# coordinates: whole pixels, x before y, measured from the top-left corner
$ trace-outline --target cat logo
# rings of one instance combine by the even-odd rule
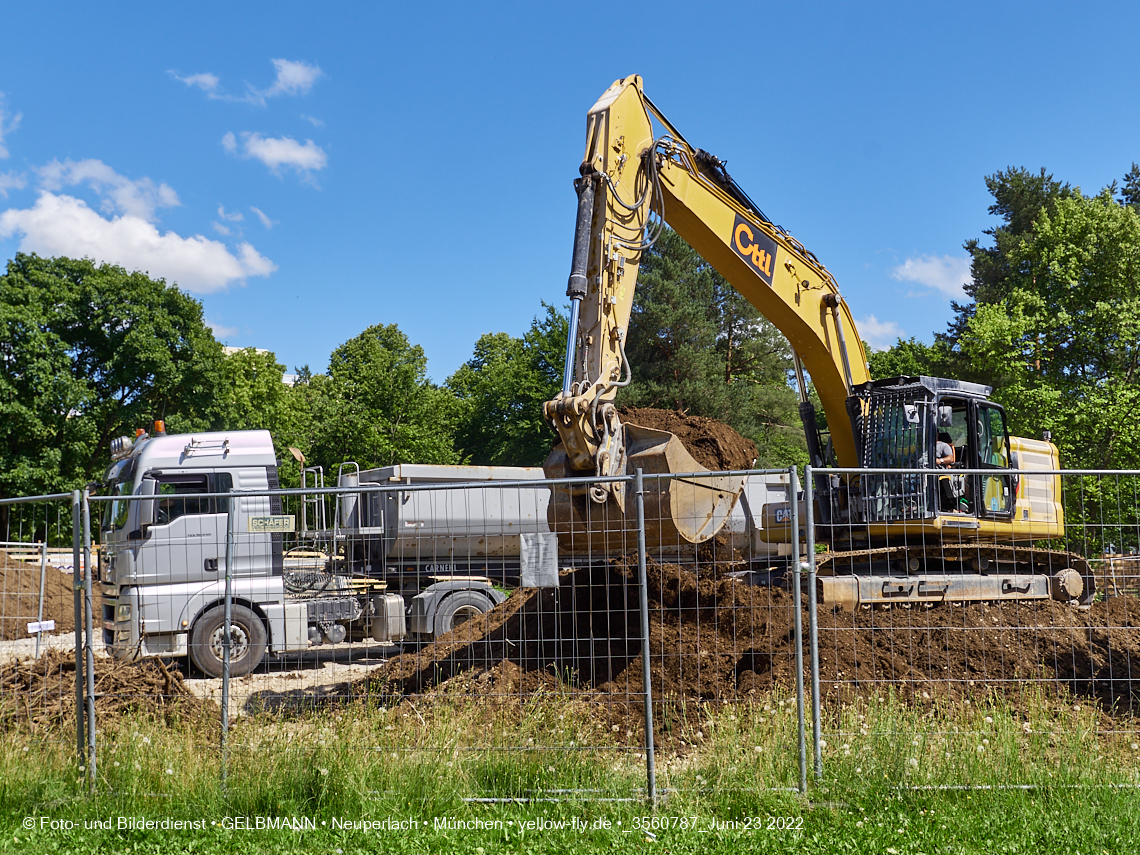
[[[746,261],[755,273],[761,277],[766,284],[772,286],[772,276],[777,244],[757,227],[737,214],[730,241],[733,250]]]

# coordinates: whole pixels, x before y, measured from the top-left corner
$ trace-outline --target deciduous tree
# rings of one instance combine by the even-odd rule
[[[222,350],[203,320],[201,304],[170,284],[105,263],[17,254],[0,279],[0,494],[18,495],[67,489],[97,478],[109,459],[109,440],[163,418],[171,431],[206,428],[217,415],[216,397],[221,379]]]

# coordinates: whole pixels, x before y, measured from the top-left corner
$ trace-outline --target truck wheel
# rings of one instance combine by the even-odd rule
[[[267,635],[265,625],[257,615],[245,606],[233,604],[231,616],[230,676],[244,676],[256,668],[264,658],[267,645]],[[222,677],[224,650],[224,632],[225,610],[224,605],[218,605],[208,610],[196,621],[189,640],[189,654],[192,661],[202,672],[211,677]]]
[[[493,603],[485,596],[477,592],[468,590],[461,590],[447,596],[440,605],[436,613],[434,624],[435,628],[434,637],[437,639],[466,622],[490,611],[493,607]]]

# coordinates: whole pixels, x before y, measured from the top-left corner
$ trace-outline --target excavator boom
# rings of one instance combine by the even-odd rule
[[[870,380],[863,347],[833,278],[800,243],[766,219],[733,183],[718,160],[688,144],[644,94],[641,78],[633,75],[612,84],[587,114],[587,146],[575,185],[579,201],[568,293],[572,304],[562,393],[543,410],[562,439],[544,466],[551,477],[591,474],[601,477],[619,475],[641,467],[646,473],[704,471],[672,435],[633,425],[623,425],[612,403],[618,389],[629,383],[630,369],[624,351],[640,259],[667,223],[786,335],[802,365],[810,374],[829,419],[847,422],[845,407],[853,386]],[[651,518],[663,520],[660,536],[698,543],[713,536],[730,513],[744,479],[708,476],[662,487],[662,495],[654,494]],[[594,505],[615,504],[619,513],[626,507],[622,487],[599,484],[589,491]],[[855,441],[842,430],[832,438],[840,464],[857,465]],[[589,515],[591,509],[579,500],[575,520]],[[666,130],[655,138],[653,118]]]

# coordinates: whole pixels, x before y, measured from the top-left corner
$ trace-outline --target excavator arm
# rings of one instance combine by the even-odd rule
[[[601,477],[624,474],[637,466],[648,472],[703,472],[671,434],[622,423],[612,403],[619,387],[629,383],[630,371],[624,348],[640,259],[667,223],[786,336],[795,354],[803,413],[815,464],[822,454],[814,440],[814,413],[807,401],[803,369],[810,373],[833,431],[832,442],[840,465],[857,466],[858,456],[846,406],[854,387],[871,379],[862,343],[832,275],[799,242],[767,219],[730,178],[720,160],[690,145],[644,94],[640,77],[632,76],[613,83],[587,114],[587,146],[576,185],[579,200],[571,272],[567,291],[572,307],[562,392],[543,409],[562,439],[544,467],[552,477],[590,474]],[[662,534],[698,543],[716,534],[741,488],[742,479],[707,477],[676,484],[673,496],[661,496],[655,516],[672,522]],[[595,505],[615,502],[624,510],[622,486],[599,484],[589,491]],[[652,119],[666,130],[655,137]]]

